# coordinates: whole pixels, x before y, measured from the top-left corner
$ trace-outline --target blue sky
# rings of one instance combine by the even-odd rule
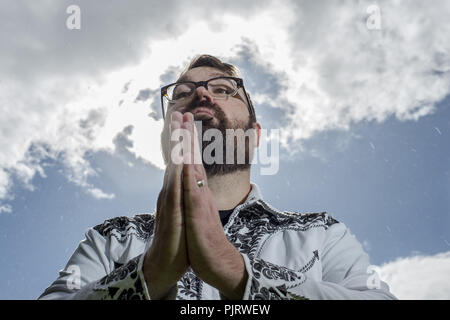
[[[8,76],[0,82],[1,134],[0,181],[0,299],[34,299],[53,281],[89,228],[111,217],[153,212],[163,176],[159,147],[160,117],[158,88],[174,79],[190,58],[199,53],[216,54],[240,67],[247,88],[254,100],[258,118],[264,129],[280,128],[282,139],[279,170],[275,175],[263,176],[255,164],[251,179],[259,185],[266,201],[279,209],[300,212],[326,211],[350,228],[399,298],[431,298],[430,287],[441,298],[449,299],[450,233],[450,49],[445,36],[450,30],[447,20],[450,6],[443,1],[434,8],[423,7],[419,1],[392,3],[380,1],[382,29],[367,31],[368,1],[348,1],[340,5],[330,2],[320,4],[265,1],[265,10],[256,2],[242,3],[231,1],[221,16],[195,2],[190,6],[175,1],[169,3],[172,17],[160,20],[157,1],[153,6],[139,1],[126,8],[113,0],[108,8],[77,0],[82,16],[81,30],[68,30],[65,25],[67,1],[57,5],[2,1],[0,40],[4,43],[0,71]],[[270,21],[271,28],[261,29]]]
[[[401,123],[395,120],[389,120],[382,124],[373,123],[355,126],[350,132],[326,132],[308,141],[309,147],[321,149],[324,159],[306,155],[292,161],[282,161],[278,175],[272,176],[261,176],[256,166],[252,178],[261,188],[265,199],[275,207],[290,211],[308,212],[327,211],[337,219],[345,223],[361,242],[367,241],[365,248],[370,255],[372,264],[379,265],[399,257],[405,257],[418,253],[432,255],[450,250],[449,224],[450,194],[450,151],[447,143],[450,132],[450,100],[440,103],[437,112],[416,122]],[[33,181],[36,191],[29,191],[19,187],[13,189],[16,199],[10,202],[14,209],[13,213],[0,215],[2,277],[0,281],[1,299],[34,299],[54,279],[82,238],[87,228],[100,223],[105,219],[120,215],[132,216],[137,213],[153,212],[162,179],[162,171],[152,166],[124,156],[115,156],[99,153],[92,156],[91,161],[104,169],[94,183],[117,196],[111,200],[99,200],[85,194],[79,187],[67,182],[58,161],[48,161],[47,178],[36,177]],[[344,150],[336,150],[336,142],[353,133],[361,138],[350,138]],[[128,181],[127,186],[138,184],[133,188],[121,188],[121,181]],[[128,165],[128,161],[133,162],[133,168]]]

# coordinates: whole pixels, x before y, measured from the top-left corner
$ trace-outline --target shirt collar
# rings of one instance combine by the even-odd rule
[[[251,190],[246,199],[244,203],[246,203],[246,204],[260,200],[262,200],[262,195],[260,189],[256,183],[251,182]]]

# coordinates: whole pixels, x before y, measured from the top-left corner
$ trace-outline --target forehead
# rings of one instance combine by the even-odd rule
[[[208,80],[208,79],[220,76],[228,76],[226,73],[219,70],[215,68],[209,67],[199,67],[188,70],[183,76],[181,76],[178,80],[178,82],[183,81],[201,81]]]

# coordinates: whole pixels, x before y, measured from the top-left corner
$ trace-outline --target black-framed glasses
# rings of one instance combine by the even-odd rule
[[[183,81],[172,83],[161,88],[161,103],[163,118],[164,120],[167,111],[171,106],[188,100],[192,97],[197,87],[204,86],[215,99],[227,99],[236,95],[239,89],[243,88],[247,103],[250,115],[254,115],[254,109],[246,91],[242,79],[228,76],[220,76],[204,81],[195,82],[193,81]]]

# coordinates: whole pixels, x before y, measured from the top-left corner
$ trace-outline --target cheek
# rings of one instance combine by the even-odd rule
[[[231,106],[226,114],[229,120],[234,121],[244,122],[248,121],[249,117],[249,113],[247,107],[242,105],[242,103],[237,103]]]

